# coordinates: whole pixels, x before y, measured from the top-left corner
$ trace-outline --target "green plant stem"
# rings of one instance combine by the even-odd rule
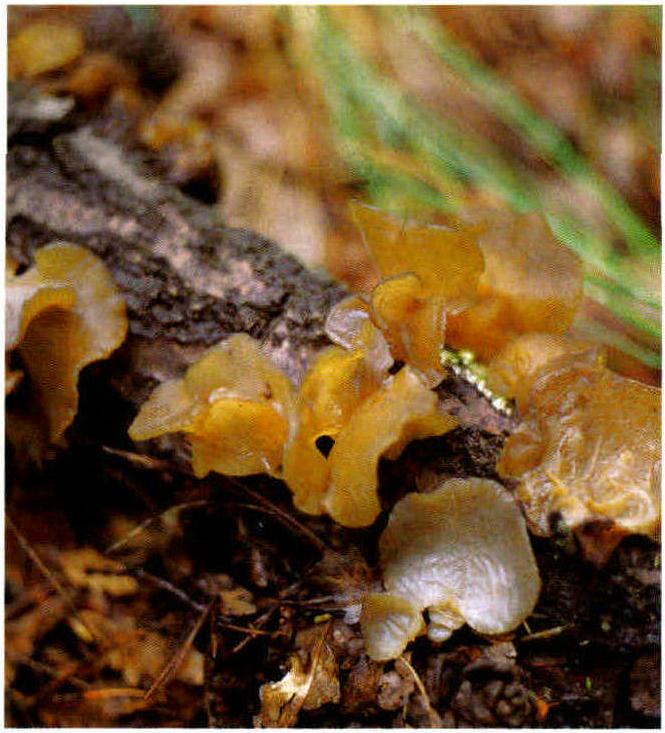
[[[422,41],[439,55],[442,61],[468,82],[477,93],[479,99],[491,109],[504,122],[523,135],[540,155],[572,179],[588,187],[599,199],[608,216],[615,224],[624,237],[629,250],[634,254],[658,256],[659,241],[613,186],[588,165],[585,159],[553,123],[542,117],[495,73],[456,44],[446,30],[439,24],[433,23],[422,9],[410,9],[406,11],[411,27]],[[400,10],[400,21],[404,16],[405,10]]]
[[[576,330],[594,340],[600,340],[635,358],[653,369],[661,369],[661,354],[637,344],[619,332],[608,328],[597,321],[581,320],[576,326]]]

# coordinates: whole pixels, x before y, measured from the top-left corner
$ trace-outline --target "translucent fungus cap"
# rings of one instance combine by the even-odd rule
[[[413,272],[421,279],[424,291],[430,296],[443,298],[450,309],[457,309],[474,301],[479,278],[484,268],[483,254],[477,242],[476,231],[470,227],[462,229],[455,229],[432,225],[424,225],[400,219],[378,209],[355,201],[351,206],[352,215],[361,231],[365,243],[379,271],[384,278]]]
[[[529,332],[563,333],[568,329],[582,300],[583,272],[581,260],[569,249],[557,241],[543,215],[535,213],[518,216],[511,213],[495,211],[479,212],[472,211],[464,214],[466,220],[485,228],[478,240],[485,260],[485,269],[479,280],[478,293],[481,301],[463,312],[451,316],[448,323],[448,342],[458,348],[469,348],[482,359],[489,359],[516,336]]]
[[[565,335],[541,333],[530,333],[519,337],[505,346],[489,364],[487,376],[487,385],[494,392],[508,398],[514,398],[521,409],[525,409],[531,387],[538,376],[560,359],[577,360],[581,358],[592,363],[605,364],[605,349],[599,344]]]
[[[325,332],[333,343],[347,350],[352,351],[360,349],[364,352],[364,358],[377,375],[383,374],[392,366],[394,359],[387,341],[382,333],[371,320],[369,303],[359,296],[349,296],[338,303],[331,309],[325,323]]]
[[[411,272],[386,279],[375,288],[371,296],[371,312],[373,320],[382,330],[390,345],[393,356],[398,360],[404,361],[421,373],[428,386],[434,387],[445,377],[445,371],[441,364],[441,350],[444,344],[446,320],[446,304],[442,298],[427,295],[420,277]]]
[[[125,304],[110,274],[101,260],[83,247],[63,242],[46,246],[35,253],[35,266],[20,276],[9,275],[7,286],[7,349],[17,348],[30,379],[31,386],[48,419],[51,442],[59,442],[76,414],[78,403],[77,385],[80,371],[90,363],[107,357],[124,341],[128,327]]]
[[[288,437],[293,411],[293,388],[287,377],[275,367],[263,353],[258,342],[245,334],[237,334],[208,350],[204,356],[190,367],[182,379],[168,381],[157,387],[130,426],[129,435],[134,440],[147,440],[167,433],[184,432],[188,435],[192,449],[192,462],[195,475],[202,477],[212,470],[234,476],[265,472],[277,475],[281,464],[283,447]]]
[[[424,631],[425,627],[422,612],[403,597],[384,593],[370,593],[363,597],[360,623],[365,643],[365,647],[369,657],[375,661],[385,661],[397,658],[404,650],[409,642]]]
[[[497,466],[500,475],[519,480],[517,495],[525,510],[530,526],[536,534],[550,534],[550,517],[558,512],[571,529],[594,520],[609,520],[626,532],[655,536],[660,518],[660,492],[656,477],[659,472],[661,396],[660,390],[619,376],[601,365],[581,361],[562,364],[540,376],[535,382],[529,396],[529,406],[518,429],[507,440]]]
[[[440,641],[465,622],[478,632],[494,635],[508,632],[520,624],[533,610],[540,590],[540,579],[529,541],[524,520],[512,496],[499,484],[490,479],[449,479],[433,492],[409,494],[395,505],[379,545],[384,584],[389,593],[406,599],[419,610],[429,609],[431,622],[430,635]]]
[[[343,525],[350,527],[361,527],[371,525],[381,511],[378,495],[378,464],[382,455],[394,459],[411,440],[443,434],[459,425],[456,419],[440,411],[436,394],[429,390],[417,373],[405,366],[400,372],[372,394],[358,407],[343,430],[339,434],[330,454],[330,481],[324,504],[331,517]]]
[[[335,440],[359,405],[372,393],[377,390],[387,375],[387,371],[377,369],[377,365],[363,348],[348,351],[336,345],[322,351],[305,376],[296,402],[298,427],[285,452],[283,477],[294,494],[294,503],[300,509],[308,513],[320,514],[324,511],[322,502],[328,486],[329,468],[327,457],[322,454],[317,446],[317,441],[323,437]]]
[[[343,299],[330,309],[325,322],[324,330],[332,342],[346,349],[351,350],[358,347],[360,334],[365,324],[370,320],[368,303],[362,296],[352,295]]]

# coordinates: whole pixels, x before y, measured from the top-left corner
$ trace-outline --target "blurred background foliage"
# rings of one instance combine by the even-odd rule
[[[660,270],[661,8],[641,6],[458,6],[414,7],[316,6],[128,7],[10,7],[10,78],[28,78],[54,94],[74,94],[87,107],[121,110],[171,182],[205,201],[216,203],[228,224],[253,228],[278,241],[312,267],[322,267],[357,290],[368,290],[377,280],[346,209],[349,198],[358,197],[401,215],[436,222],[463,206],[478,205],[545,212],[557,237],[586,262],[586,300],[574,330],[609,344],[612,367],[653,384],[660,379],[661,299]]]

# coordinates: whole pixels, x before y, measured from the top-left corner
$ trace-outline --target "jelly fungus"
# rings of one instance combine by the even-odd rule
[[[487,386],[495,393],[507,398],[514,398],[521,410],[525,409],[531,387],[536,378],[557,360],[566,358],[567,360],[583,358],[591,363],[605,364],[605,349],[599,344],[565,335],[540,333],[531,333],[519,337],[505,346],[489,364],[487,374]]]
[[[375,661],[386,661],[399,657],[409,642],[426,631],[422,613],[405,598],[391,594],[371,593],[364,596],[360,621],[367,654]]]
[[[66,429],[74,418],[78,405],[78,379],[80,371],[91,362],[106,358],[124,341],[128,326],[124,301],[103,262],[83,247],[63,242],[45,246],[35,253],[35,266],[21,275],[8,274],[6,286],[6,350],[16,349],[29,376],[31,388],[48,420],[50,441],[60,442]]]
[[[331,309],[325,323],[325,332],[329,339],[335,344],[348,350],[363,349],[367,359],[377,374],[385,373],[392,365],[394,360],[388,343],[379,329],[371,321],[369,303],[360,296],[349,296],[338,303]]]
[[[337,346],[332,346],[322,352],[314,362],[304,378],[297,400],[298,429],[287,447],[284,460],[284,479],[294,494],[294,503],[300,509],[308,513],[319,514],[323,512],[322,502],[328,487],[329,465],[327,458],[318,449],[317,442],[320,438],[325,437],[335,440],[354,412],[365,399],[379,388],[387,373],[378,369],[364,349],[359,348],[349,351]],[[391,360],[383,363],[385,368],[390,365]]]
[[[427,297],[420,278],[412,272],[386,279],[375,288],[371,297],[371,312],[374,322],[381,328],[389,343],[395,359],[405,362],[420,372],[429,387],[434,387],[441,382],[445,375],[440,356],[445,337],[446,311],[445,301],[438,297]]]
[[[326,319],[324,328],[327,335],[333,343],[350,350],[359,346],[359,337],[363,327],[370,319],[368,302],[362,296],[353,295],[345,298],[332,307]]]
[[[379,329],[375,326],[370,317],[370,305],[362,298],[352,294],[332,307],[326,321],[324,329],[329,339],[335,344],[350,351],[361,349],[364,353],[367,364],[376,375],[384,375],[393,364],[394,359],[387,341]]]
[[[474,301],[477,285],[484,268],[483,253],[478,245],[475,228],[455,229],[432,225],[424,225],[402,220],[373,207],[356,202],[351,205],[352,214],[363,235],[363,239],[382,277],[386,278],[412,272],[420,278],[425,296],[442,298],[450,312],[454,312]]]
[[[331,517],[346,527],[363,527],[372,524],[381,510],[378,494],[378,463],[382,456],[395,460],[410,441],[445,433],[457,426],[458,420],[440,411],[436,394],[428,389],[417,373],[407,366],[362,402],[339,435],[330,453],[330,483],[323,503]]]
[[[202,358],[190,367],[182,379],[169,381],[157,387],[140,411],[129,430],[130,437],[136,441],[154,438],[167,433],[185,432],[192,448],[192,466],[196,476],[202,477],[213,471],[229,475],[246,475],[266,472],[274,476],[279,475],[284,445],[288,437],[293,409],[293,388],[287,377],[269,362],[257,342],[245,334],[236,334],[206,352]]]
[[[383,279],[371,294],[370,315],[374,323],[379,326],[391,347],[394,358],[407,363],[420,372],[428,387],[435,387],[446,373],[441,364],[440,353],[444,345],[447,314],[457,312],[475,302],[478,283],[484,267],[483,255],[476,241],[477,233],[472,227],[456,229],[404,221],[365,204],[353,203],[351,209],[364,241]]]
[[[467,220],[484,228],[478,239],[485,261],[485,269],[479,280],[478,295],[481,301],[461,313],[451,314],[448,320],[447,339],[453,347],[471,349],[480,359],[488,360],[507,344],[519,335],[530,332],[564,333],[569,327],[582,300],[583,272],[581,260],[569,249],[557,242],[543,214],[534,213],[518,216],[508,212],[470,212],[464,215]]]
[[[540,589],[540,579],[529,541],[524,520],[511,495],[498,483],[484,479],[449,479],[433,492],[409,494],[395,505],[379,545],[385,587],[390,597],[396,596],[405,600],[405,609],[411,606],[420,612],[427,609],[430,620],[428,633],[433,640],[443,641],[465,622],[482,634],[494,635],[506,633],[518,626],[533,611]],[[368,611],[362,610],[366,620],[363,628],[370,657],[385,660],[387,651],[400,653],[410,638],[403,629],[406,623],[387,625],[380,614],[372,611],[373,597],[367,596]]]
[[[618,376],[597,362],[565,360],[554,362],[553,366],[535,380],[528,398],[528,407],[518,428],[507,440],[497,466],[500,475],[518,480],[517,496],[524,509],[531,529],[536,534],[549,535],[552,515],[559,514],[570,528],[576,528],[594,520],[609,521],[626,533],[637,533],[655,537],[660,520],[660,489],[659,482],[661,390]]]

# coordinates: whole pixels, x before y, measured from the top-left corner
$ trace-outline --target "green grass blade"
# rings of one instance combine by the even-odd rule
[[[446,30],[439,24],[433,23],[422,9],[391,9],[391,13],[398,12],[400,23],[406,17],[412,29],[443,61],[474,88],[480,100],[489,107],[503,121],[520,133],[541,156],[553,164],[563,173],[586,186],[598,196],[608,216],[622,234],[631,252],[638,254],[657,256],[660,244],[657,238],[612,185],[590,167],[585,159],[553,123],[542,117],[507,84],[503,79],[456,44]]]

